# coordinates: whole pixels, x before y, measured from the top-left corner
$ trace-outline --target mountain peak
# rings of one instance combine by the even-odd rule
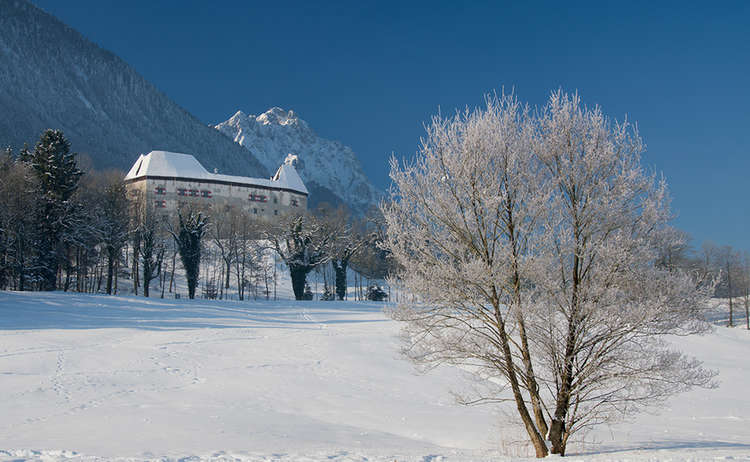
[[[257,122],[266,125],[274,124],[277,125],[289,125],[297,123],[298,119],[293,110],[286,111],[279,107],[274,107],[257,117]]]
[[[228,120],[240,120],[245,119],[248,117],[243,111],[239,110]]]

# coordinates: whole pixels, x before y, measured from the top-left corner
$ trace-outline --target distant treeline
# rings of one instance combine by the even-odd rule
[[[203,296],[223,297],[231,285],[240,299],[244,299],[246,290],[269,297],[273,269],[262,260],[265,251],[275,251],[289,268],[297,299],[309,297],[305,278],[312,271],[331,272],[330,282],[325,278],[324,298],[346,298],[346,271],[350,266],[368,278],[383,279],[390,273],[393,264],[380,246],[383,226],[376,209],[366,218],[356,218],[344,208],[335,209],[323,203],[314,213],[281,217],[277,222],[259,222],[243,210],[219,210],[186,208],[171,216],[156,212],[137,196],[129,197],[121,171],[100,171],[80,166],[81,161],[59,130],[46,130],[32,150],[25,146],[16,152],[9,146],[0,157],[0,289],[20,290],[57,290],[112,294],[129,293],[148,295],[151,282],[158,277],[162,295],[173,290],[176,260],[179,255],[192,299],[199,283],[201,263],[213,269],[210,279],[204,283]],[[375,287],[368,291],[382,298],[382,291]],[[211,252],[201,252],[210,241]]]

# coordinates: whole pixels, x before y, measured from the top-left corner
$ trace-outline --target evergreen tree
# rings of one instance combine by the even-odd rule
[[[40,266],[41,288],[45,290],[54,290],[56,286],[56,278],[62,254],[62,238],[71,210],[71,197],[75,193],[82,172],[78,168],[76,162],[76,153],[70,152],[70,145],[61,131],[48,129],[42,135],[30,159],[32,169],[38,180],[40,197],[36,218],[37,222],[39,261]]]
[[[24,144],[23,148],[19,151],[18,160],[25,163],[31,163],[32,159],[32,154],[28,148],[28,144],[24,143]]]
[[[201,241],[205,233],[208,222],[208,217],[199,212],[189,209],[185,211],[178,210],[178,227],[177,231],[171,230],[170,231],[177,245],[178,249],[185,272],[188,285],[188,294],[190,299],[194,299],[196,286],[198,281],[201,256]]]

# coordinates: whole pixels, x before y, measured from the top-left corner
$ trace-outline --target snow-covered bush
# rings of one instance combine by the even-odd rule
[[[377,285],[369,285],[367,289],[367,295],[366,293],[367,300],[374,301],[378,301],[378,302],[387,300],[388,296],[387,292],[385,292],[381,286]]]

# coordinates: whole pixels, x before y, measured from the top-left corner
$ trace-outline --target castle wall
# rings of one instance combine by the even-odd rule
[[[192,203],[202,208],[221,210],[227,207],[241,209],[252,215],[257,215],[258,218],[271,220],[275,217],[288,213],[297,213],[307,209],[307,195],[295,191],[259,186],[217,181],[203,181],[175,178],[144,177],[126,181],[127,188],[131,196],[145,197],[146,203],[157,212],[173,212],[182,204]]]

